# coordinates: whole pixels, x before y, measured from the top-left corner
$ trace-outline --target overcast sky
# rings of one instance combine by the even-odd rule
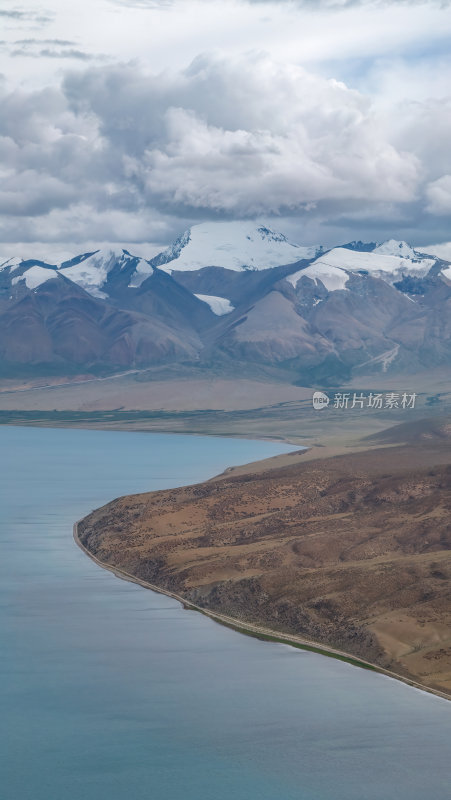
[[[154,0],[52,0],[18,3],[0,0],[0,256],[27,255],[48,258],[88,249],[94,244],[116,241],[149,256],[195,221],[238,219],[261,219],[299,243],[329,245],[355,239],[380,240],[396,236],[417,245],[451,241],[451,2],[402,0]]]

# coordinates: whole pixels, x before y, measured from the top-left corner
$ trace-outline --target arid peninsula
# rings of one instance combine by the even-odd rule
[[[328,458],[305,459],[294,454],[291,466],[284,456],[280,468],[232,470],[204,484],[119,498],[88,516],[78,524],[79,541],[100,563],[170,592],[203,609],[232,617],[238,626],[260,626],[281,635],[291,635],[375,665],[408,680],[451,697],[451,426],[448,418],[397,426],[362,443],[362,451]]]

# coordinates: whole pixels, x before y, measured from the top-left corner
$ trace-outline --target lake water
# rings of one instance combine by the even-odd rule
[[[1,800],[377,800],[448,800],[451,795],[451,703],[408,687],[396,681],[318,655],[248,638],[225,628],[195,612],[183,610],[176,601],[120,580],[95,565],[73,543],[72,522],[119,494],[170,487],[208,478],[230,465],[262,458],[288,449],[270,443],[169,435],[2,427],[0,431],[0,547],[0,610]]]

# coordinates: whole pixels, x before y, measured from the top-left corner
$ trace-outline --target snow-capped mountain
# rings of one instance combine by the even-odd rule
[[[0,367],[5,374],[27,368],[61,370],[61,375],[77,370],[129,368],[177,362],[206,366],[239,365],[246,370],[271,368],[292,371],[296,381],[341,380],[361,370],[413,370],[441,364],[451,365],[451,263],[438,255],[413,248],[407,242],[390,240],[381,244],[353,242],[327,250],[290,243],[285,237],[263,226],[241,223],[206,223],[192,227],[158,257],[145,259],[120,246],[85,252],[59,264],[49,264],[37,259],[4,258],[0,264]]]
[[[23,281],[28,289],[36,289],[48,280],[58,278],[58,274],[55,269],[47,268],[41,266],[35,265],[28,268],[19,275],[12,278],[11,283],[14,286]]]
[[[105,249],[81,255],[68,262],[63,263],[60,267],[60,273],[74,282],[96,297],[106,300],[108,293],[104,289],[112,272],[119,273],[127,272],[129,279],[127,285],[133,288],[138,288],[153,273],[153,269],[145,259],[130,254],[127,250],[120,248]]]
[[[3,260],[0,256],[0,271],[6,269],[10,270],[15,268],[22,263],[23,259],[17,257],[13,257]]]
[[[0,367],[5,372],[40,368],[40,372],[59,370],[60,375],[72,374],[74,370],[123,369],[132,366],[138,367],[196,359],[203,345],[199,330],[211,325],[216,318],[210,307],[181,286],[165,273],[158,272],[122,251],[116,255],[83,254],[60,268],[40,262],[9,260],[0,271]],[[126,279],[121,291],[121,276]],[[131,281],[141,285],[130,288]],[[148,276],[151,286],[145,286]]]
[[[372,253],[383,255],[396,256],[411,259],[415,259],[419,256],[416,252],[407,242],[390,239],[375,247]]]
[[[343,247],[335,248],[322,255],[308,267],[297,271],[286,279],[294,286],[303,277],[308,277],[322,282],[329,291],[345,289],[350,273],[366,273],[392,284],[408,276],[413,276],[419,278],[425,277],[436,263],[436,259],[421,255],[404,242],[396,242],[392,240],[376,247],[371,251],[360,251]]]
[[[120,247],[105,248],[81,254],[58,265],[49,265],[42,262],[23,261],[18,258],[12,258],[0,264],[0,268],[20,269],[26,264],[30,267],[35,264],[49,269],[57,268],[59,273],[79,286],[98,299],[108,299],[118,288],[138,289],[158,268],[170,274],[174,271],[194,271],[213,266],[236,272],[251,272],[312,259],[322,250],[318,247],[306,247],[290,243],[285,236],[266,227],[243,222],[201,223],[186,231],[166,250],[150,259],[137,256]],[[221,297],[221,292],[200,292],[208,296]]]
[[[107,299],[110,293],[108,290],[110,282],[114,287],[115,280],[121,275],[121,283],[132,288],[139,288],[144,281],[153,274],[154,270],[146,260],[138,256],[132,255],[129,251],[119,247],[111,247],[77,255],[73,258],[58,265],[49,264],[38,260],[25,260],[15,257],[9,259],[0,264],[0,271],[8,271],[15,274],[14,283],[22,279],[22,275],[27,275],[24,279],[29,288],[36,288],[40,283],[55,277],[55,271],[79,286],[93,296],[99,299]],[[35,286],[31,287],[33,281]]]
[[[190,271],[212,266],[217,266],[236,271],[265,269],[296,262],[302,259],[313,259],[322,248],[316,247],[307,247],[291,243],[283,234],[275,232],[267,227],[244,222],[212,222],[196,225],[184,233],[167,249],[151,260],[151,264],[167,271]]]

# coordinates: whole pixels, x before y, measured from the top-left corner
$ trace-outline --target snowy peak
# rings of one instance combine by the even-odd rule
[[[129,284],[130,288],[137,288],[153,273],[153,269],[148,262],[141,258],[133,255],[123,248],[110,248],[84,254],[62,265],[60,269],[61,274],[73,281],[87,291],[93,296],[104,300],[108,296],[103,290],[110,274],[114,270],[121,272],[127,269],[131,272]]]
[[[249,272],[254,273],[253,277],[247,276],[246,281],[256,283],[266,277],[257,275],[259,271],[304,261],[308,262],[306,267],[293,273],[287,280],[294,288],[303,276],[323,285],[328,292],[347,290],[351,274],[369,275],[381,279],[408,293],[411,287],[433,270],[434,274],[442,267],[441,276],[447,283],[450,279],[450,268],[438,262],[438,255],[428,255],[413,248],[407,242],[391,239],[379,245],[357,241],[325,251],[320,247],[301,246],[289,241],[286,236],[262,224],[240,221],[197,224],[177,238],[172,245],[150,260],[135,255],[123,247],[111,246],[80,254],[58,266],[34,259],[25,260],[14,257],[0,261],[1,282],[6,286],[19,285],[34,289],[59,274],[79,286],[97,299],[121,298],[132,295],[139,299],[140,293],[135,291],[151,276],[161,271],[168,273],[178,273],[177,280],[219,316],[229,313],[243,301],[244,297],[237,288],[238,277],[215,270],[197,274],[198,270],[208,267],[220,267],[236,273]]]
[[[183,249],[189,244],[191,237],[191,229],[188,229],[175,240],[172,245],[171,245],[159,254],[152,258],[150,263],[155,267],[162,267],[175,259],[178,259]]]
[[[277,233],[268,228],[263,226],[257,229],[257,233],[261,236],[262,240],[277,242],[282,242],[289,243],[287,237],[281,233]]]
[[[391,239],[379,244],[371,243],[365,243],[361,241],[354,241],[342,246],[343,248],[358,252],[373,253],[377,255],[384,255],[415,260],[424,256],[424,251],[412,248],[406,241]]]
[[[333,385],[362,373],[451,365],[451,317],[449,311],[451,291],[451,264],[437,255],[426,255],[402,241],[390,240],[382,244],[355,242],[326,251],[300,246],[260,223],[208,223],[191,227],[153,261],[134,255],[135,247],[85,245],[84,252],[72,258],[65,251],[58,254],[58,266],[34,259],[0,259],[0,363],[31,366],[44,370],[51,364],[70,375],[83,364],[83,372],[106,365],[114,371],[183,362],[183,371],[192,365],[229,371],[235,360],[239,371],[282,367],[284,379],[291,369],[295,382],[328,380]],[[426,346],[411,346],[416,341],[425,342]]]
[[[373,243],[367,243],[360,241],[354,241],[342,246],[345,249],[363,253],[374,253],[378,255],[386,255],[414,260],[424,255],[425,251],[412,248],[406,241],[391,239],[379,244]]]
[[[105,250],[99,250],[92,253],[88,253],[78,257],[72,261],[70,266],[61,266],[60,273],[87,291],[93,296],[99,298],[103,299],[107,296],[101,290],[107,279],[109,271],[114,267],[117,257],[123,258],[123,251]]]
[[[107,299],[113,282],[120,276],[121,287],[134,289],[140,287],[143,282],[153,274],[154,270],[147,260],[132,254],[127,249],[116,247],[110,247],[80,254],[69,260],[65,260],[59,265],[48,264],[39,260],[29,259],[25,260],[14,257],[0,262],[0,273],[7,274],[12,278],[11,284],[16,285],[24,276],[24,282],[27,288],[35,288],[44,282],[60,275],[76,284],[93,296],[99,299]],[[36,286],[30,287],[37,280]]]
[[[35,266],[42,267],[42,268],[55,270],[57,268],[55,264],[51,264],[37,259],[23,259],[19,257],[12,257],[4,261],[0,260],[0,271],[8,269],[11,273],[18,270],[20,267],[23,270]]]
[[[7,269],[11,271],[17,268],[22,263],[22,259],[16,257],[12,257],[6,260],[0,259],[0,271]]]
[[[419,257],[414,249],[409,244],[404,241],[399,241],[392,239],[386,241],[374,248],[373,252],[377,254],[394,256],[411,259],[415,259]]]
[[[285,279],[295,288],[302,278],[309,278],[317,284],[322,283],[326,290],[330,292],[346,289],[349,278],[352,274],[369,275],[383,280],[392,285],[408,277],[421,278],[425,277],[436,263],[435,259],[422,256],[414,251],[407,243],[392,240],[377,247],[373,250],[344,247],[335,248],[322,255],[306,268],[298,271]]]
[[[58,274],[55,269],[48,268],[35,265],[26,270],[22,274],[14,277],[11,282],[13,286],[23,281],[28,289],[34,290],[47,281],[53,279],[58,278]]]
[[[194,226],[183,234],[168,248],[150,261],[151,265],[161,268],[168,272],[177,271],[192,271],[212,266],[221,267],[234,271],[259,270],[296,262],[302,259],[313,259],[321,249],[317,247],[304,247],[290,242],[283,234],[275,232],[267,227],[245,222],[219,222],[217,223],[204,223]]]

